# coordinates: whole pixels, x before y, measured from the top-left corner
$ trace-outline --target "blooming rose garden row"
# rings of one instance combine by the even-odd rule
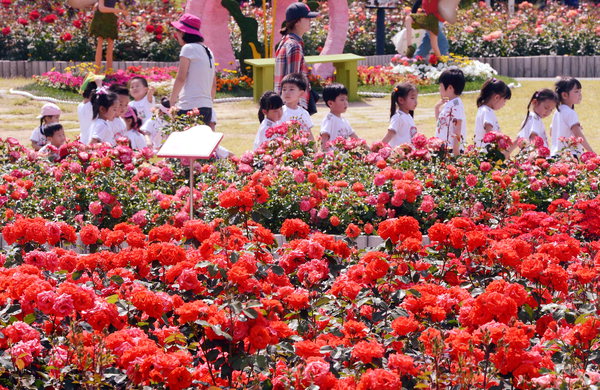
[[[9,246],[1,251],[0,384],[7,388],[73,387],[86,388],[140,386],[175,389],[194,387],[333,389],[466,388],[586,388],[599,384],[600,198],[598,194],[599,157],[585,154],[580,162],[567,156],[550,160],[545,149],[525,150],[514,160],[504,162],[499,151],[507,146],[507,138],[491,133],[489,153],[470,150],[456,160],[445,154],[439,140],[417,136],[413,146],[394,149],[376,144],[371,151],[353,140],[339,143],[337,152],[320,153],[309,140],[295,136],[295,124],[285,124],[271,130],[280,136],[238,159],[196,164],[195,219],[189,221],[187,167],[173,160],[156,160],[148,149],[137,153],[124,146],[88,148],[74,141],[61,148],[62,162],[48,163],[10,138],[1,144],[0,211],[3,239]],[[354,239],[361,233],[378,235],[385,241],[377,247],[358,251]],[[69,249],[78,236],[90,254],[78,254]],[[282,233],[289,241],[277,248],[274,233]],[[323,233],[346,233],[346,241]],[[423,245],[422,234],[428,234],[430,244]]]

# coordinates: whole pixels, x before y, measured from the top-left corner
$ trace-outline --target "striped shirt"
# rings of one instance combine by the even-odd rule
[[[281,94],[282,87],[281,82],[285,75],[292,73],[301,73],[307,76],[308,70],[306,63],[305,64],[303,49],[304,45],[302,38],[295,34],[289,33],[283,37],[276,50],[275,55],[274,84],[274,91],[279,94]],[[304,98],[301,98],[301,105],[305,108],[308,101],[310,86],[308,87]]]

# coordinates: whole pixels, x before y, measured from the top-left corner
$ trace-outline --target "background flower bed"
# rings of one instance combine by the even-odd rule
[[[466,56],[515,56],[549,54],[564,55],[593,55],[598,53],[600,45],[600,31],[595,23],[600,17],[600,10],[592,3],[583,2],[579,10],[571,9],[552,2],[543,9],[537,9],[527,2],[521,3],[516,14],[509,18],[505,9],[489,10],[481,2],[459,12],[459,23],[447,27],[453,53]],[[50,1],[4,0],[0,6],[0,58],[19,60],[93,60],[95,43],[88,35],[92,11],[77,11],[69,8],[62,2]],[[127,60],[176,61],[180,50],[179,45],[169,35],[169,27],[167,21],[175,19],[181,11],[180,5],[161,0],[143,2],[129,7],[131,14],[121,22],[120,38],[115,45],[115,59]],[[353,1],[350,5],[350,23],[347,42],[344,51],[364,55],[375,55],[375,11],[366,7],[363,1]],[[321,17],[313,22],[313,29],[305,36],[306,54],[311,55],[318,54],[325,43],[328,20],[326,2],[320,2]],[[390,38],[402,27],[402,16],[403,6],[386,11],[386,53],[396,53]],[[262,9],[253,6],[252,2],[243,2],[242,7],[243,12],[262,21]],[[237,53],[240,49],[241,40],[238,26],[232,22],[230,39]],[[259,37],[262,37],[262,23],[259,22]],[[406,1],[405,6],[412,6]]]

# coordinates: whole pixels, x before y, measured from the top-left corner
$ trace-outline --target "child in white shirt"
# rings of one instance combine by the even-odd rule
[[[43,132],[47,139],[48,143],[37,152],[41,155],[46,156],[52,161],[60,160],[59,148],[66,142],[66,138],[63,127],[60,123],[55,123],[44,127]]]
[[[278,124],[283,115],[283,102],[280,96],[273,91],[266,91],[261,97],[259,103],[258,120],[259,118],[260,125],[254,141],[253,148],[255,150],[259,148],[264,142],[272,138],[273,137],[267,137],[266,133],[268,129]]]
[[[577,114],[574,110],[574,105],[578,104],[582,101],[581,84],[577,79],[570,77],[559,80],[555,85],[555,90],[560,100],[560,104],[553,117],[551,131],[552,144],[551,151],[552,156],[558,155],[561,150],[565,149],[573,155],[578,157],[585,152],[594,152],[587,140],[585,136]],[[574,147],[570,147],[565,139],[572,137],[582,138],[581,144]]]
[[[92,92],[102,86],[102,80],[106,77],[102,75],[96,75],[90,72],[83,81],[80,87],[80,93],[82,94],[83,100],[78,106],[77,113],[80,126],[80,142],[87,145],[90,141],[90,129],[93,118],[93,108],[90,99]]]
[[[417,133],[417,129],[413,118],[413,114],[417,104],[418,91],[415,86],[407,82],[397,84],[394,88],[391,95],[390,122],[387,133],[381,142],[388,143],[392,148],[403,144],[412,144],[412,139]]]
[[[143,124],[152,118],[152,110],[155,104],[154,96],[154,88],[150,86],[144,77],[139,76],[132,78],[129,82],[129,91],[131,96],[134,100],[128,103],[130,106],[135,108]]]
[[[147,143],[145,137],[140,128],[142,124],[142,120],[138,117],[136,108],[130,106],[124,116],[124,118],[127,128],[125,135],[129,140],[130,142],[131,149],[138,150],[147,147]]]
[[[460,98],[466,82],[463,72],[457,68],[451,68],[443,71],[439,79],[439,88],[441,99],[435,106],[435,116],[437,121],[436,132],[436,137],[442,140],[455,156],[459,154],[461,149],[464,150],[464,144],[466,137],[466,117],[463,104]]]
[[[30,139],[32,147],[34,150],[38,151],[48,143],[47,139],[43,132],[44,127],[59,122],[62,112],[60,108],[55,104],[51,103],[47,103],[42,106],[41,113],[38,117],[40,120],[40,126],[34,129],[31,135]]]
[[[328,143],[339,137],[346,138],[358,138],[347,120],[340,116],[347,111],[348,105],[348,92],[345,86],[341,84],[332,84],[325,87],[323,91],[323,97],[325,104],[329,107],[330,111],[322,121],[320,130],[322,150],[325,151],[329,150]]]
[[[531,143],[535,145],[535,141],[538,137],[542,140],[544,148],[549,148],[549,145],[544,125],[541,119],[548,117],[557,106],[559,102],[558,95],[553,91],[549,89],[542,89],[533,94],[527,107],[527,116],[517,137],[513,144],[520,146],[522,148]]]
[[[113,130],[110,124],[116,117],[119,107],[118,99],[116,94],[109,91],[105,86],[95,91],[91,96],[91,100],[93,108],[93,119],[90,132],[90,144],[101,143],[107,143],[112,146],[116,146]]]
[[[313,126],[313,124],[308,111],[303,108],[299,105],[300,99],[304,94],[307,88],[307,82],[304,76],[299,73],[290,73],[283,78],[282,83],[282,91],[281,96],[284,103],[283,111],[282,122],[291,121],[296,121],[300,122],[302,130],[306,131],[308,136],[311,141],[314,141],[314,137],[311,130]]]
[[[159,149],[162,145],[163,139],[162,128],[167,125],[165,118],[170,116],[170,111],[171,106],[167,97],[163,97],[160,104],[155,106],[153,116],[149,120],[142,124],[141,129],[143,133],[147,134],[150,139],[152,146],[155,150]]]
[[[511,97],[511,91],[504,81],[495,78],[491,78],[484,83],[477,99],[477,104],[478,108],[475,125],[474,143],[477,148],[483,148],[487,145],[482,141],[486,133],[491,132],[501,132],[495,112],[497,110],[501,109]]]

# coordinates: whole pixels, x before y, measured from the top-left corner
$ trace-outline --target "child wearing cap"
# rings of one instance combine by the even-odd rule
[[[42,106],[41,113],[38,117],[40,120],[40,126],[33,130],[30,139],[33,150],[39,151],[43,146],[47,144],[47,139],[43,132],[43,128],[51,124],[59,122],[60,116],[62,113],[61,109],[55,104],[51,103],[47,103]]]
[[[310,30],[310,20],[318,16],[317,12],[311,12],[309,6],[303,3],[298,2],[290,5],[286,10],[286,15],[285,24],[281,31],[282,39],[277,46],[275,52],[274,87],[274,91],[280,94],[282,93],[282,81],[285,76],[292,73],[301,73],[306,77],[308,73],[308,69],[304,59],[303,42],[302,36]],[[310,95],[310,85],[301,97],[300,104],[303,108],[308,108],[308,104]]]

